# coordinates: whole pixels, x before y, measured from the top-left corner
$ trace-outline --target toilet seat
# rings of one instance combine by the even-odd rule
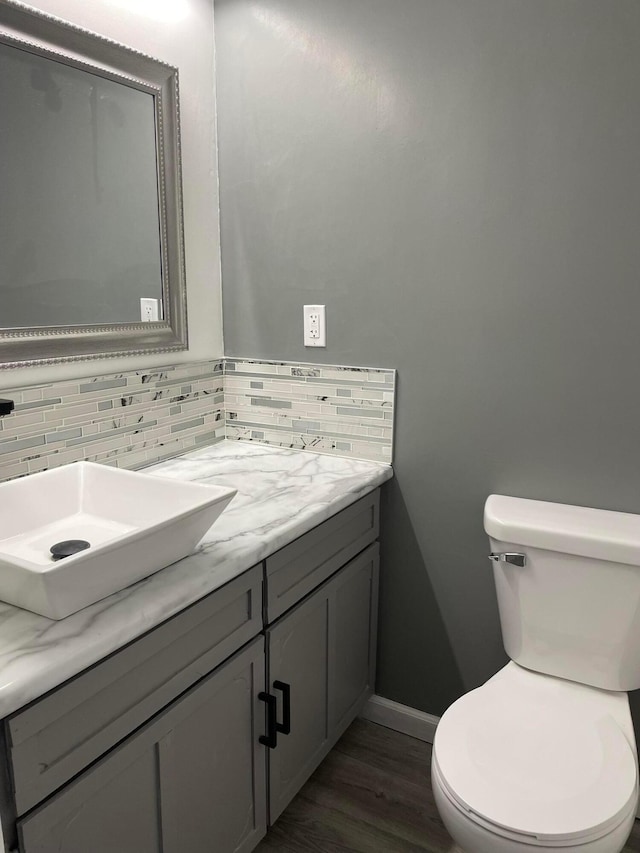
[[[499,835],[540,846],[563,846],[580,843],[608,834],[635,810],[638,792],[636,755],[626,694],[613,693],[529,671],[512,662],[482,687],[463,696],[448,709],[437,726],[432,764],[443,792],[467,817]]]

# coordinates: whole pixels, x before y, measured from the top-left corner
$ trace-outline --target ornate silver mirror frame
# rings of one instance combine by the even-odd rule
[[[187,349],[187,326],[182,213],[178,74],[177,69],[108,39],[35,11],[14,0],[0,0],[0,42],[78,68],[151,94],[155,105],[156,155],[158,179],[160,254],[164,319],[158,322],[122,323],[108,325],[24,327],[19,329],[0,329],[0,369],[38,364],[163,352]]]

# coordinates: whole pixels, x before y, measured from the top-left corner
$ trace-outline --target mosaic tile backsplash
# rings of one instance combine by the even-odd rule
[[[225,428],[224,419],[223,362],[215,361],[120,373],[75,381],[67,381],[2,392],[15,401],[15,412],[0,419],[0,481],[79,460],[105,462],[128,468],[137,468],[224,438]]]
[[[226,438],[251,440],[289,448],[303,449],[382,462],[391,463],[394,419],[395,370],[317,365],[247,359],[227,358],[224,363],[225,385]]]
[[[0,395],[15,400],[15,412],[0,419],[0,481],[84,459],[130,468],[138,468],[226,438],[252,441],[391,463],[395,382],[395,371],[240,359],[211,361],[107,375],[4,391]]]

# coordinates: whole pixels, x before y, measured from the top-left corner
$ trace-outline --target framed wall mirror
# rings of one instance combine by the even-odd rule
[[[187,349],[187,329],[181,189],[178,77],[177,69],[104,38],[29,9],[11,0],[0,1],[0,368],[63,361]]]

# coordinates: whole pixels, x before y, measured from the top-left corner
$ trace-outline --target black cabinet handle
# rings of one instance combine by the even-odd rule
[[[259,736],[259,742],[268,748],[275,749],[277,745],[277,701],[275,696],[265,692],[258,693],[258,699],[266,703],[267,709],[267,734]]]
[[[282,723],[276,723],[276,730],[286,735],[290,734],[291,729],[290,696],[290,685],[281,681],[276,680],[273,684],[274,688],[282,691],[283,695],[283,719]]]

